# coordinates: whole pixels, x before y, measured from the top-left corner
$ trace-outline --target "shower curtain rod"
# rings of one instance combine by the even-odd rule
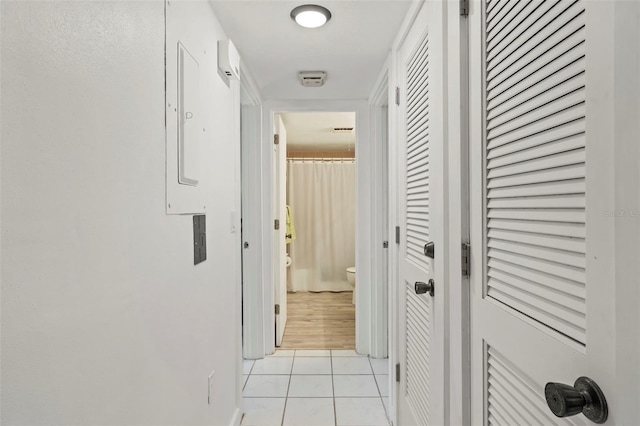
[[[338,162],[355,162],[355,158],[351,157],[332,157],[334,158],[329,157],[325,158],[317,157],[292,157],[287,159],[287,161],[292,162],[296,162],[298,161],[303,162],[310,161],[329,162],[333,161]]]

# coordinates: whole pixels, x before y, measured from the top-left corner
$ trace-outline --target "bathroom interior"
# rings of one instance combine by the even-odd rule
[[[287,320],[280,349],[355,349],[355,303],[356,299],[355,234],[356,211],[355,112],[280,113],[286,136],[286,228],[285,232],[286,248]]]

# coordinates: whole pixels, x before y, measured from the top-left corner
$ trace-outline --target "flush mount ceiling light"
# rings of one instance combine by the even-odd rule
[[[308,4],[306,5],[298,6],[292,10],[290,16],[300,25],[307,28],[317,28],[323,25],[331,19],[331,12],[323,6]]]

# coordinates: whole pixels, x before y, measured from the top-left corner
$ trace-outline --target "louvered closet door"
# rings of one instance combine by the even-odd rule
[[[547,382],[573,383],[580,376],[589,376],[599,384],[609,400],[616,398],[612,383],[614,358],[610,332],[614,318],[612,275],[613,255],[606,246],[614,222],[604,214],[611,181],[607,140],[602,140],[602,129],[607,126],[607,112],[597,96],[601,82],[611,77],[611,71],[597,58],[605,56],[597,40],[607,29],[598,26],[598,16],[606,7],[606,2],[570,1],[512,1],[493,0],[472,3],[470,19],[471,84],[472,254],[471,324],[472,328],[472,418],[474,424],[516,425],[591,424],[582,414],[566,418],[555,417],[546,404],[544,389]]]
[[[399,269],[398,298],[402,305],[400,311],[400,350],[401,378],[397,392],[399,425],[443,425],[443,318],[442,245],[443,241],[442,186],[443,166],[442,161],[443,111],[442,44],[441,5],[434,2],[428,2],[423,7],[401,50],[398,73],[401,77],[401,101],[398,109],[399,114],[402,167],[399,180],[402,214]],[[435,294],[416,294],[415,282],[428,283],[431,278],[435,283]],[[434,259],[424,256],[424,244],[434,242],[436,255]]]

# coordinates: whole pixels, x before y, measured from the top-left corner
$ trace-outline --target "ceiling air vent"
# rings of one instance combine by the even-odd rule
[[[354,127],[335,127],[332,129],[333,133],[350,133],[353,131]]]
[[[298,77],[301,84],[305,87],[320,87],[324,85],[326,78],[326,73],[322,71],[304,71],[299,73]]]

